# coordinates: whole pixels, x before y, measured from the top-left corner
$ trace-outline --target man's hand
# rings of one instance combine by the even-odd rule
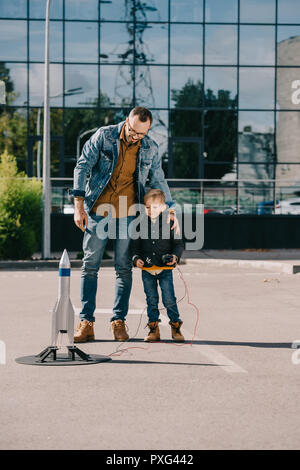
[[[173,258],[171,262],[165,264],[170,265],[177,263],[178,261],[178,259],[176,255],[173,255]]]
[[[171,220],[173,223],[171,229],[176,229],[176,234],[179,235],[180,233],[180,229],[179,222],[173,209],[170,209],[169,212],[167,220],[167,223],[170,223]]]
[[[143,260],[139,258],[138,260],[137,258],[136,265],[138,268],[142,268],[144,266],[144,262]]]
[[[88,216],[84,209],[83,200],[84,199],[79,199],[75,198],[74,201],[75,206],[74,215],[74,221],[77,227],[79,227],[83,232],[85,231],[84,224],[86,228],[88,225]]]

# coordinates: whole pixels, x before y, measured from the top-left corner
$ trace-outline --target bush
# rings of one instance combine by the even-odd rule
[[[29,179],[24,172],[18,172],[16,158],[5,151],[0,157],[0,259],[23,259],[30,258],[40,245],[41,241],[42,223],[42,186],[41,182],[35,179]]]

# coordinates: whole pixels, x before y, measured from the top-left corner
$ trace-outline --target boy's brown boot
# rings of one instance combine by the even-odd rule
[[[74,335],[74,342],[77,343],[96,340],[95,339],[94,329],[93,326],[93,322],[88,321],[86,320],[82,320],[78,325]]]
[[[160,340],[160,337],[159,322],[157,321],[153,322],[149,322],[148,325],[150,330],[149,333],[144,339],[145,342],[158,341]]]
[[[125,321],[120,320],[116,320],[111,322],[112,330],[114,339],[117,341],[127,341],[129,338],[129,336],[126,331],[126,326]]]
[[[185,340],[185,339],[180,330],[180,328],[183,323],[182,321],[178,322],[172,322],[170,321],[169,323],[171,326],[172,337],[174,341],[180,342],[184,342]]]

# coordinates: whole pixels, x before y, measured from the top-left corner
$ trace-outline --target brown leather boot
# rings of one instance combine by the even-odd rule
[[[160,337],[159,322],[157,321],[153,322],[149,322],[148,325],[150,330],[149,333],[144,339],[145,342],[158,341],[160,340]]]
[[[180,328],[183,323],[182,321],[178,322],[172,322],[170,321],[169,323],[171,326],[172,337],[174,341],[180,342],[184,342],[185,340],[185,339],[180,330]]]
[[[111,322],[112,324],[112,328],[113,336],[116,341],[125,341],[129,339],[129,336],[126,331],[126,326],[125,321],[120,320],[116,320]]]
[[[86,320],[82,320],[78,325],[76,331],[74,335],[74,342],[77,343],[95,340],[95,336],[94,332],[93,323]]]

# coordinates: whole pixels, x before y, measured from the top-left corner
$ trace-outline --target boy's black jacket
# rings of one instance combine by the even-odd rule
[[[175,229],[171,229],[173,223],[172,219],[168,225],[167,218],[169,214],[168,208],[159,214],[155,223],[145,214],[141,219],[140,225],[141,233],[138,239],[131,239],[130,246],[130,252],[133,264],[135,265],[136,260],[139,258],[143,260],[145,267],[153,265],[160,266],[165,266],[162,260],[162,256],[166,254],[175,254],[179,261],[184,249],[184,244],[181,235],[176,234]]]

